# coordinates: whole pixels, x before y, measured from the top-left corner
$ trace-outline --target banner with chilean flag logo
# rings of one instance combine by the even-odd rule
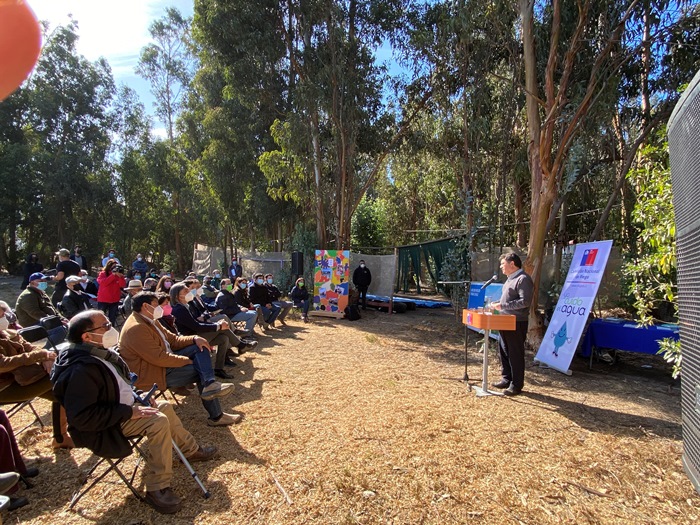
[[[555,310],[537,354],[535,360],[564,373],[568,371],[602,280],[612,246],[612,240],[581,244],[576,246],[570,267]]]

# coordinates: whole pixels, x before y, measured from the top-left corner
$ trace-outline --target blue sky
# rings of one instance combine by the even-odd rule
[[[164,15],[166,7],[174,6],[185,16],[193,16],[193,0],[120,0],[116,2],[101,0],[26,0],[39,20],[47,20],[52,28],[69,22],[69,14],[78,22],[79,32],[78,51],[92,61],[104,56],[110,64],[117,84],[123,83],[137,91],[149,114],[153,115],[153,98],[150,94],[148,84],[134,72],[141,49],[150,42],[148,27],[150,23]],[[156,133],[162,134],[164,130],[163,125],[154,118]]]

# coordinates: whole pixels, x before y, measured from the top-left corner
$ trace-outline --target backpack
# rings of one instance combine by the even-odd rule
[[[351,321],[355,321],[360,319],[361,317],[359,308],[357,304],[351,304],[346,307],[344,311],[346,318]]]

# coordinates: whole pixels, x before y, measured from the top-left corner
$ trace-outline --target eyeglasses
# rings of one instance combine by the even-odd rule
[[[109,330],[112,326],[111,321],[110,323],[109,321],[104,324],[89,330],[86,330],[86,332],[90,332],[95,331],[102,328]]]

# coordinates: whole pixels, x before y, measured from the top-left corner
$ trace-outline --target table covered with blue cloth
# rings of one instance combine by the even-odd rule
[[[659,350],[659,341],[666,338],[679,339],[679,329],[677,324],[664,324],[648,326],[640,326],[634,321],[612,318],[607,319],[594,319],[589,325],[579,351],[580,355],[587,357],[591,355],[593,347],[604,348],[649,354],[657,354]]]

